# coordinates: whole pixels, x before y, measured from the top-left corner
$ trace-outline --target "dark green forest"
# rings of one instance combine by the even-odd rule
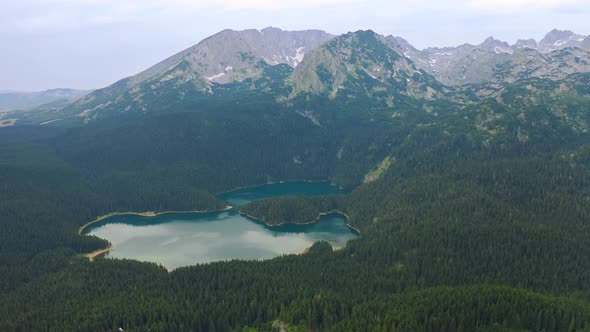
[[[0,129],[0,331],[127,331],[363,331],[590,331],[590,154],[588,76],[576,77],[577,88],[568,94],[534,96],[519,83],[506,86],[502,101],[492,98],[466,104],[451,101],[421,101],[409,98],[392,110],[371,99],[311,96],[287,104],[277,103],[274,94],[255,94],[230,87],[220,101],[187,105],[185,109],[126,119],[108,119],[81,127],[59,128],[27,126]],[[178,269],[170,273],[158,265],[125,260],[98,259],[91,263],[81,255],[107,246],[106,240],[78,235],[78,228],[97,216],[115,211],[203,210],[224,207],[215,194],[238,187],[274,181],[327,179],[350,190],[351,194],[315,197],[291,197],[263,200],[241,207],[241,211],[271,224],[309,222],[322,213],[341,211],[362,235],[337,252],[326,243],[318,242],[305,254],[280,257],[269,260],[217,262]],[[320,126],[295,112],[300,106],[320,108]],[[556,85],[560,82],[532,81],[525,84]]]

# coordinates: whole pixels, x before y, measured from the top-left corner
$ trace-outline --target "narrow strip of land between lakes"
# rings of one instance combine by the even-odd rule
[[[288,225],[307,225],[316,223],[320,220],[322,216],[332,215],[333,214],[337,214],[345,217],[346,221],[346,226],[355,232],[359,235],[361,235],[360,230],[356,228],[349,223],[350,217],[345,213],[339,210],[332,210],[328,212],[320,212],[317,217],[313,220],[304,222],[283,222],[279,224],[270,224],[259,218],[248,214],[240,210],[239,213],[244,216],[251,219],[264,224],[269,227],[278,227]]]

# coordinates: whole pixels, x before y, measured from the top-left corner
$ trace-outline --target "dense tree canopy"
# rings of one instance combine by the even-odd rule
[[[488,100],[464,107],[444,102],[421,102],[407,98],[395,109],[383,109],[364,99],[331,100],[321,96],[294,101],[294,105],[277,104],[272,96],[228,93],[227,100],[177,112],[116,123],[107,121],[79,128],[61,129],[14,127],[0,132],[0,330],[129,330],[228,331],[288,329],[348,331],[369,330],[495,331],[518,330],[574,331],[590,327],[590,136],[571,120],[590,121],[586,96],[548,96],[523,104],[523,99]],[[291,255],[260,262],[228,261],[181,268],[171,273],[156,265],[125,260],[99,259],[91,263],[79,255],[108,245],[103,239],[78,235],[78,227],[100,215],[115,211],[218,209],[226,204],[214,194],[240,186],[291,179],[330,180],[353,190],[350,194],[307,198],[297,197],[264,200],[241,207],[241,211],[271,224],[309,222],[322,213],[340,210],[363,235],[336,252],[326,243],[317,243],[305,255]],[[311,104],[322,108],[318,125],[293,110]]]

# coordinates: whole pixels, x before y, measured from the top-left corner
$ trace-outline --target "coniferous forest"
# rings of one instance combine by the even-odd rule
[[[463,90],[429,102],[399,95],[394,107],[383,107],[378,98],[361,94],[301,96],[286,103],[276,99],[276,89],[264,94],[243,88],[256,82],[224,86],[221,93],[176,107],[174,98],[164,95],[157,101],[172,110],[105,119],[80,126],[18,126],[0,129],[0,331],[190,331],[590,331],[590,223],[590,75],[578,75],[563,82],[533,80],[503,85],[502,98],[476,98]],[[83,254],[109,246],[106,240],[78,234],[79,227],[101,215],[116,211],[217,210],[226,204],[215,195],[236,188],[272,181],[328,180],[351,193],[313,197],[291,197],[262,200],[240,207],[240,211],[270,224],[311,222],[320,214],[338,210],[361,235],[338,251],[325,242],[316,242],[305,254],[284,256],[262,261],[225,261],[179,268],[171,272],[156,264],[100,258],[90,262]],[[314,106],[321,125],[295,111]],[[539,92],[572,83],[568,92],[553,94]],[[472,99],[460,104],[457,98]]]

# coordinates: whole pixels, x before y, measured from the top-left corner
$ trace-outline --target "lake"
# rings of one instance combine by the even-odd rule
[[[159,263],[170,269],[202,263],[235,259],[253,260],[266,259],[283,255],[300,253],[317,241],[323,240],[329,242],[335,249],[343,247],[350,240],[358,235],[346,225],[346,218],[336,214],[322,216],[317,223],[305,225],[287,225],[276,227],[270,227],[240,215],[235,209],[226,211],[199,213],[187,213],[165,214],[154,217],[145,217],[134,215],[126,215],[114,216],[92,225],[85,230],[84,234],[95,235],[110,241],[114,248],[105,255],[110,258],[125,258]],[[272,197],[303,195],[307,196],[342,193],[342,190],[325,182],[290,182],[245,188],[219,195],[228,205],[237,206],[256,200]]]

